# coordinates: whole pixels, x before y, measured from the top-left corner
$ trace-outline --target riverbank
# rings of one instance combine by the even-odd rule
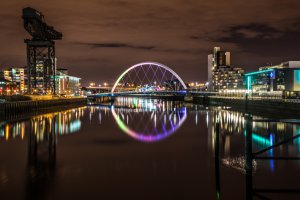
[[[255,115],[272,116],[277,116],[275,115],[283,116],[289,118],[293,118],[300,117],[300,101],[292,99],[273,99],[253,98],[249,98],[247,102],[245,98],[226,97],[212,96],[194,96],[193,102],[198,104],[202,104],[212,106],[221,106],[230,107],[235,110],[245,112],[247,108],[247,112]]]
[[[7,119],[19,117],[22,117],[22,115],[27,115],[31,113],[36,113],[49,111],[53,110],[66,108],[77,107],[86,105],[86,99],[84,98],[67,98],[65,99],[46,100],[28,101],[9,102],[1,103],[0,106],[0,119]]]

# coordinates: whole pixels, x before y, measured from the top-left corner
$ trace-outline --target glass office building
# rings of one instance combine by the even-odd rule
[[[246,89],[254,95],[272,94],[278,94],[284,97],[300,97],[300,61],[288,61],[275,66],[270,66],[262,67],[257,71],[245,74]]]

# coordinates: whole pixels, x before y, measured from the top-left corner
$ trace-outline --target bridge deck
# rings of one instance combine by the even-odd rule
[[[103,97],[122,96],[141,96],[139,97],[146,96],[185,96],[187,92],[185,91],[164,91],[146,92],[135,92],[129,91],[131,92],[123,92],[105,93],[100,93],[92,95],[87,96],[90,97],[94,97],[92,98]]]

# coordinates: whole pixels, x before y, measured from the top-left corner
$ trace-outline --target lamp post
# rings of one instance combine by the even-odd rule
[[[177,90],[176,85],[176,81],[174,81],[174,86],[175,92]]]

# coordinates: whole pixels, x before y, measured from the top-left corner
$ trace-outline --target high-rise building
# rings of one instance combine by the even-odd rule
[[[211,54],[209,55],[208,56],[208,86],[207,84],[208,91],[212,91],[212,83],[213,69],[214,69],[213,64],[213,55]]]
[[[214,47],[213,55],[212,57],[213,67],[218,69],[219,66],[230,66],[230,52],[225,51],[221,51],[221,48],[219,47]]]
[[[214,47],[213,54],[208,55],[208,90],[211,91],[216,92],[231,89],[239,89],[243,87],[243,78],[244,70],[241,68],[236,68],[231,66],[230,63],[230,52],[226,51],[222,51],[220,47]]]

